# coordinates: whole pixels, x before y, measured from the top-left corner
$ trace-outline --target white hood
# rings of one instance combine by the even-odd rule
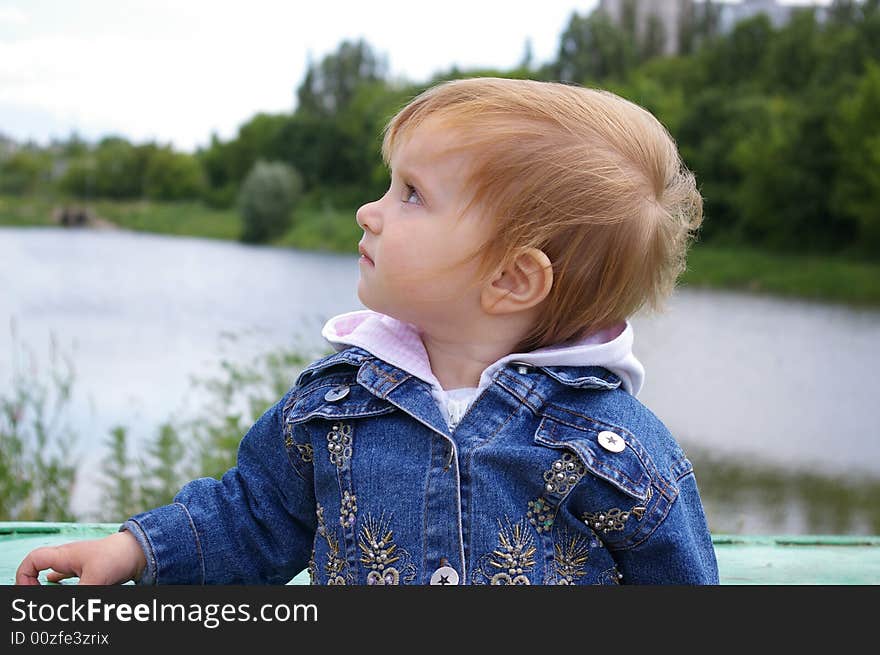
[[[350,346],[356,346],[430,384],[436,397],[445,397],[446,393],[432,372],[426,350],[415,326],[370,310],[360,310],[339,315],[328,320],[322,330],[322,336],[338,351]],[[494,373],[508,362],[515,361],[538,366],[600,366],[609,370],[621,379],[623,388],[634,397],[638,395],[644,380],[644,368],[632,353],[633,331],[630,323],[626,321],[612,328],[595,333],[583,339],[555,346],[538,349],[528,353],[512,353],[496,361],[482,372],[477,393],[490,384]]]

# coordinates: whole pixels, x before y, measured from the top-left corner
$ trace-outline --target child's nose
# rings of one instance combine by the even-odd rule
[[[379,200],[363,204],[356,212],[356,220],[359,226],[365,231],[369,231],[377,234],[381,229],[381,219],[378,207]]]

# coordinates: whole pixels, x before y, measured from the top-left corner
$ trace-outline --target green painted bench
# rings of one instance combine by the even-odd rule
[[[758,536],[714,535],[713,540],[719,565],[721,583],[729,585],[825,584],[830,585],[860,584],[865,585],[880,584],[880,536]],[[0,522],[0,584],[6,585],[13,584],[15,571],[22,558],[31,550],[41,546],[62,544],[70,541],[98,538],[116,532],[119,524],[44,523]],[[303,571],[292,580],[290,584],[308,584],[307,572]]]

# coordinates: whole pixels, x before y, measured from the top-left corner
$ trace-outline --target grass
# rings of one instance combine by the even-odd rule
[[[33,197],[19,197],[0,195],[0,226],[30,226],[53,225],[52,216],[53,202],[41,196]]]
[[[712,288],[737,289],[753,292],[841,303],[859,307],[880,307],[880,263],[863,261],[839,256],[770,253],[747,247],[717,247],[699,244],[690,251],[688,258],[688,269],[682,278],[682,284]]]
[[[101,201],[92,204],[97,215],[121,227],[131,230],[183,236],[195,236],[208,238],[234,240],[238,238],[240,231],[240,219],[234,209],[214,209],[197,202],[160,203],[148,201],[115,202]]]
[[[681,281],[685,285],[710,288],[731,289],[867,307],[880,307],[880,263],[839,256],[784,254],[770,253],[744,246],[723,247],[698,243],[689,253],[688,268]],[[100,217],[127,229],[166,234],[233,240],[238,238],[241,223],[235,209],[214,209],[197,202],[161,203],[146,201],[96,201],[88,205]],[[355,208],[340,208],[312,199],[307,199],[296,211],[294,225],[288,232],[273,242],[276,246],[354,254],[362,230],[355,224]],[[29,226],[52,225],[52,209],[63,201],[44,197],[17,197],[0,195],[0,226]]]

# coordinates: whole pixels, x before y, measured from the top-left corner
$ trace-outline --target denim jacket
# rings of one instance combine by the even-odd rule
[[[204,478],[188,483],[169,505],[134,516],[125,523],[145,550],[148,564],[140,583],[183,584],[285,583],[307,567],[313,584],[717,584],[717,564],[691,463],[660,420],[622,387],[620,377],[600,366],[534,366],[511,362],[497,369],[453,430],[447,424],[426,382],[359,347],[348,347],[314,362],[301,373],[293,387],[252,426],[240,444],[237,465],[220,479]]]

